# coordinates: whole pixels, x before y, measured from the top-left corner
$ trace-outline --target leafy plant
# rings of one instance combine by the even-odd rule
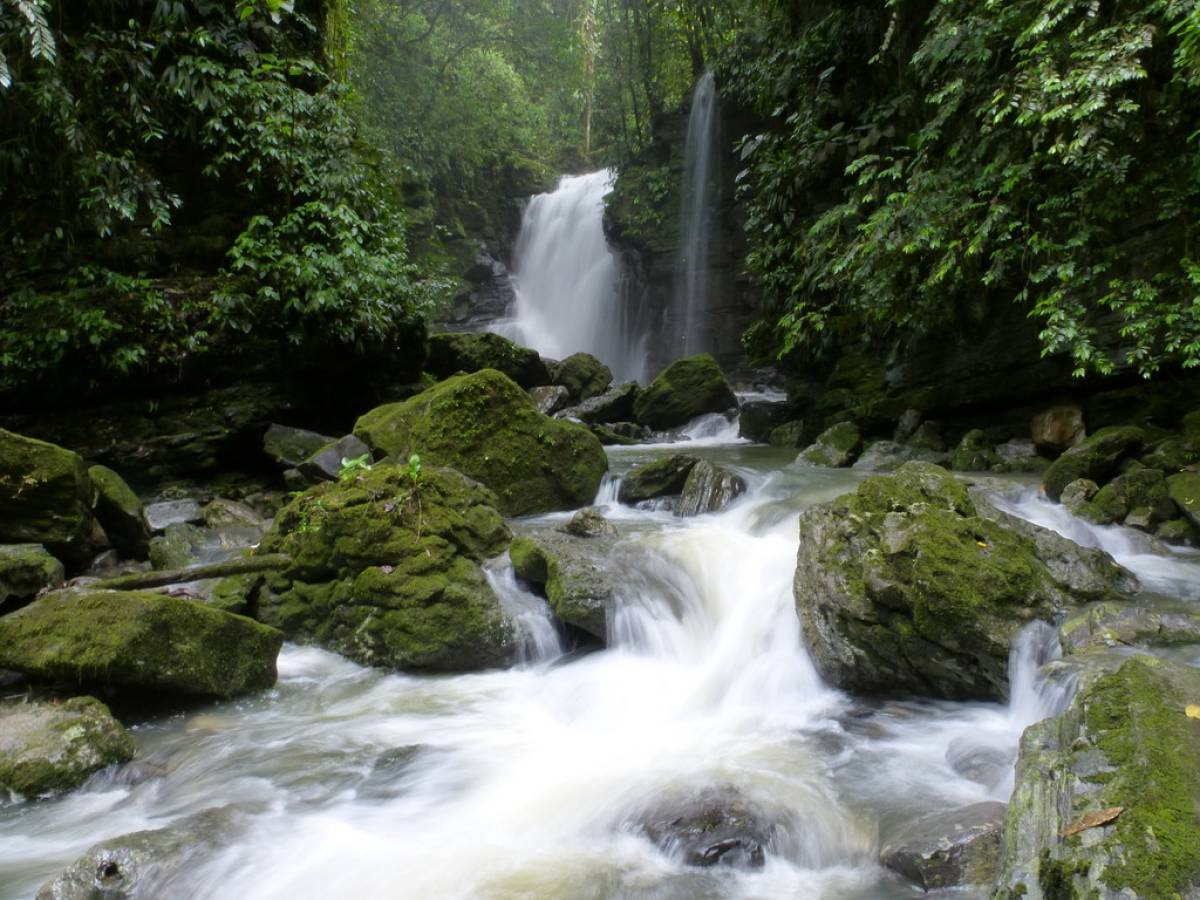
[[[352,480],[359,475],[372,470],[372,458],[370,453],[366,453],[354,458],[342,457],[338,477],[343,482]]]

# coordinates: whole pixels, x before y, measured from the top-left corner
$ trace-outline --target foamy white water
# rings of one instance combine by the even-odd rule
[[[645,365],[644,338],[627,326],[617,289],[617,261],[609,249],[603,231],[604,196],[612,189],[613,171],[603,170],[585,175],[562,177],[553,192],[533,196],[527,204],[514,254],[514,318],[494,325],[492,329],[550,358],[559,359],[576,352],[590,352],[609,365],[618,381],[642,379]]]
[[[749,494],[724,513],[684,520],[619,505],[614,477],[602,498],[636,553],[631,556],[607,651],[565,658],[543,604],[516,581],[502,560],[489,568],[489,578],[525,635],[526,663],[509,670],[450,677],[415,677],[368,670],[316,649],[285,647],[278,688],[251,698],[153,720],[136,730],[142,760],[96,779],[82,791],[32,805],[0,805],[0,899],[24,898],[95,841],[140,829],[162,827],[201,810],[235,804],[241,811],[224,847],[199,850],[161,896],[185,898],[722,898],[797,897],[854,900],[909,897],[912,890],[874,862],[881,842],[922,814],[1007,795],[1019,731],[1062,699],[1043,690],[1035,671],[1056,652],[1051,629],[1030,628],[1014,648],[1012,705],[858,701],[821,684],[805,651],[790,591],[797,547],[796,511],[853,487],[860,475],[830,470],[782,470],[775,450],[728,443],[702,452],[738,469],[749,482]],[[693,869],[646,838],[637,824],[670,794],[696,792],[707,785],[732,788],[776,825],[764,869]]]

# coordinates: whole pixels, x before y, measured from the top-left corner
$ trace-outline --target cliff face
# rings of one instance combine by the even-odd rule
[[[648,336],[649,372],[659,371],[670,360],[703,350],[711,351],[726,371],[735,372],[746,365],[740,336],[753,320],[758,304],[757,288],[741,271],[746,248],[740,212],[734,201],[738,160],[732,150],[733,140],[748,128],[738,112],[720,108],[716,183],[720,188],[706,267],[698,275],[708,298],[708,310],[701,327],[699,340],[685,341],[675,298],[678,290],[680,246],[682,242],[684,162],[687,121],[686,109],[671,113],[655,121],[656,142],[631,161],[619,167],[616,183],[607,200],[605,229],[612,248],[621,260],[622,292],[627,316]]]

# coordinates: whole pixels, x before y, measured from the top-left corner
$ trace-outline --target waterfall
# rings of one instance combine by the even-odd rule
[[[713,349],[708,320],[708,258],[719,194],[717,161],[718,157],[718,104],[714,77],[707,71],[698,81],[694,90],[686,134],[682,206],[680,227],[681,239],[676,266],[674,309],[675,329],[679,343],[675,356],[679,357]]]
[[[608,364],[617,380],[639,380],[643,374],[643,350],[638,336],[630,335],[617,289],[617,263],[605,240],[603,229],[604,197],[612,188],[613,171],[604,169],[587,175],[562,177],[554,191],[533,196],[526,207],[514,255],[514,316],[491,329],[551,358],[560,359],[577,352],[589,352]]]

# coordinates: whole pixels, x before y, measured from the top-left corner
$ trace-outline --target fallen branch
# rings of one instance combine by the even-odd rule
[[[158,587],[175,584],[286,568],[293,563],[292,557],[284,554],[268,554],[260,556],[241,557],[218,562],[198,565],[175,569],[144,572],[107,579],[89,585],[89,589],[120,590],[134,590]]]

